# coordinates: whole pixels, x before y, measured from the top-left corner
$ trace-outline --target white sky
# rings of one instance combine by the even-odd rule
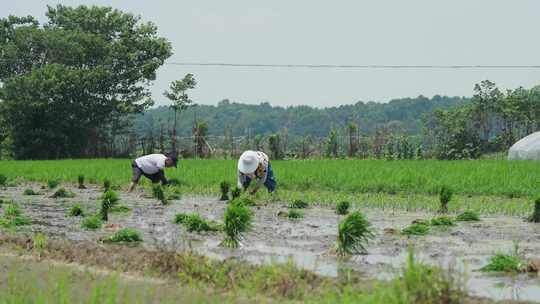
[[[281,64],[358,64],[411,65],[540,65],[540,40],[537,35],[540,24],[540,1],[534,0],[411,0],[347,1],[279,0],[268,1],[248,0],[211,1],[207,0],[159,0],[147,1],[119,0],[69,1],[23,0],[3,1],[0,5],[0,16],[15,15],[35,15],[43,21],[46,5],[61,3],[67,5],[94,4],[110,6],[142,16],[144,21],[151,21],[157,24],[160,34],[172,41],[174,52],[170,62],[215,62]],[[540,70],[355,70],[192,67],[168,65],[161,68],[152,90],[154,98],[158,104],[166,102],[161,94],[170,81],[181,78],[188,72],[194,73],[199,85],[191,94],[196,103],[213,104],[224,98],[239,102],[256,103],[267,101],[274,105],[297,105],[330,106],[360,101],[387,101],[393,98],[438,95],[471,96],[474,83],[488,78],[502,87],[532,86],[540,83]]]

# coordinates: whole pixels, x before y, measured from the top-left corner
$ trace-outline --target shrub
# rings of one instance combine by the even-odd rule
[[[0,175],[0,186],[6,186],[7,181],[7,177],[5,175],[1,174]]]
[[[85,187],[84,182],[85,178],[84,175],[78,175],[78,188],[81,189],[86,189],[86,185]]]
[[[49,189],[53,189],[57,187],[58,186],[60,182],[57,180],[48,180],[47,183],[47,185]]]
[[[448,204],[452,198],[453,194],[453,191],[447,186],[442,186],[440,192],[439,191],[440,211],[442,213],[447,213],[448,211]]]
[[[108,241],[117,243],[119,242],[128,243],[137,242],[141,242],[142,238],[140,234],[137,230],[129,228],[125,228],[118,230],[118,231],[108,238]]]
[[[517,254],[510,255],[506,254],[499,253],[492,257],[490,259],[489,263],[485,266],[479,269],[480,271],[487,272],[521,272],[525,269],[526,265],[522,261]]]
[[[252,226],[252,219],[253,215],[251,211],[245,206],[241,204],[229,204],[224,214],[224,225],[223,229],[225,233],[225,238],[221,245],[228,247],[236,248],[243,237],[243,233],[244,233],[250,230]]]
[[[300,211],[293,209],[289,211],[287,215],[289,219],[296,219],[303,218],[303,213],[300,212]]]
[[[414,223],[407,227],[402,230],[402,234],[407,235],[426,235],[429,233],[430,229],[428,225],[418,223]]]
[[[231,195],[233,200],[241,196],[242,190],[240,188],[236,187],[231,191]]]
[[[69,212],[69,216],[75,217],[76,216],[84,216],[84,212],[79,203],[75,204],[71,207]]]
[[[218,231],[218,229],[215,224],[210,223],[198,214],[175,214],[175,223],[181,224],[185,227],[188,232]]]
[[[456,218],[457,221],[480,221],[480,217],[478,213],[474,211],[464,211],[463,213],[459,214]]]
[[[540,223],[540,198],[537,198],[534,203],[534,210],[532,215],[527,219],[529,222]]]
[[[361,254],[367,252],[366,247],[370,239],[374,237],[372,230],[371,225],[365,216],[360,211],[356,211],[347,216],[344,220],[341,221],[338,228],[337,251],[339,255],[343,256],[351,254]]]
[[[52,198],[70,198],[75,197],[75,194],[63,188],[59,188],[52,196]]]
[[[440,216],[442,217],[438,217],[431,220],[431,225],[434,226],[454,226],[456,225],[454,220],[452,218],[445,216]]]
[[[228,193],[230,189],[230,183],[226,181],[222,181],[220,184],[221,195],[220,200],[224,201],[229,199]]]
[[[34,195],[38,195],[40,194],[36,192],[32,189],[30,188],[26,189],[25,189],[23,193],[23,195],[26,195],[30,196]]]
[[[340,215],[344,215],[348,214],[351,203],[347,201],[340,201],[336,206],[336,214]]]
[[[289,208],[294,209],[303,209],[308,207],[308,203],[302,200],[294,200],[289,206]]]
[[[99,215],[92,215],[94,216],[85,217],[83,221],[82,222],[82,227],[86,229],[93,230],[101,228],[102,224],[102,221]]]

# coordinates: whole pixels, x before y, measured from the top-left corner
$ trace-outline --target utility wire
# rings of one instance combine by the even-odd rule
[[[265,68],[295,68],[318,69],[540,69],[540,65],[353,65],[315,64],[263,64],[241,63],[209,62],[166,62],[165,65],[190,66],[217,67],[242,67]]]

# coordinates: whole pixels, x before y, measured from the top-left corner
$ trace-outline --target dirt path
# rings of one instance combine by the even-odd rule
[[[499,216],[487,217],[476,223],[461,223],[449,229],[433,229],[429,236],[408,238],[400,235],[383,233],[385,228],[393,228],[399,230],[418,218],[429,219],[435,214],[374,209],[361,209],[372,223],[376,233],[375,239],[368,245],[369,255],[356,256],[346,262],[340,262],[331,253],[336,240],[339,217],[330,209],[314,207],[304,210],[304,219],[294,220],[283,219],[277,216],[278,211],[287,209],[285,204],[276,203],[254,208],[255,214],[255,223],[253,231],[247,234],[242,247],[236,251],[218,247],[222,237],[219,233],[197,234],[188,233],[181,227],[172,223],[175,214],[181,212],[196,212],[209,219],[220,221],[226,204],[214,198],[185,196],[180,200],[174,200],[170,206],[163,207],[153,199],[146,198],[142,190],[132,194],[120,193],[122,203],[131,207],[132,213],[112,215],[109,222],[113,226],[96,232],[81,229],[81,219],[66,216],[70,207],[74,202],[80,202],[87,211],[96,212],[101,191],[95,188],[81,190],[68,187],[78,195],[71,199],[51,199],[51,190],[37,196],[23,196],[23,190],[29,187],[39,188],[38,184],[29,184],[0,190],[0,196],[19,202],[25,213],[32,218],[33,224],[25,229],[32,231],[42,231],[54,236],[76,240],[97,240],[121,227],[131,227],[141,231],[145,241],[143,246],[153,247],[183,248],[190,247],[213,258],[238,258],[252,263],[279,262],[291,259],[298,265],[324,275],[335,276],[340,269],[354,269],[368,276],[384,279],[393,277],[405,260],[409,246],[414,246],[417,256],[425,262],[446,267],[451,266],[466,273],[469,279],[467,285],[471,294],[496,299],[506,299],[540,301],[540,280],[538,276],[521,275],[513,276],[488,275],[475,270],[486,264],[489,257],[498,252],[511,252],[518,243],[520,253],[528,259],[540,259],[540,225],[527,223],[520,218]]]

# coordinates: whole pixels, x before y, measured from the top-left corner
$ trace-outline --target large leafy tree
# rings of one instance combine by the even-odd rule
[[[2,116],[13,144],[13,150],[16,158],[49,158],[94,156],[98,153],[100,145],[106,144],[107,136],[118,131],[118,126],[126,125],[121,122],[127,114],[142,112],[152,104],[147,86],[156,78],[156,71],[172,53],[170,43],[164,38],[158,37],[156,25],[141,22],[140,18],[108,7],[80,6],[75,8],[59,5],[47,9],[48,22],[41,25],[32,17],[9,17],[0,20],[0,95],[3,109]]]

